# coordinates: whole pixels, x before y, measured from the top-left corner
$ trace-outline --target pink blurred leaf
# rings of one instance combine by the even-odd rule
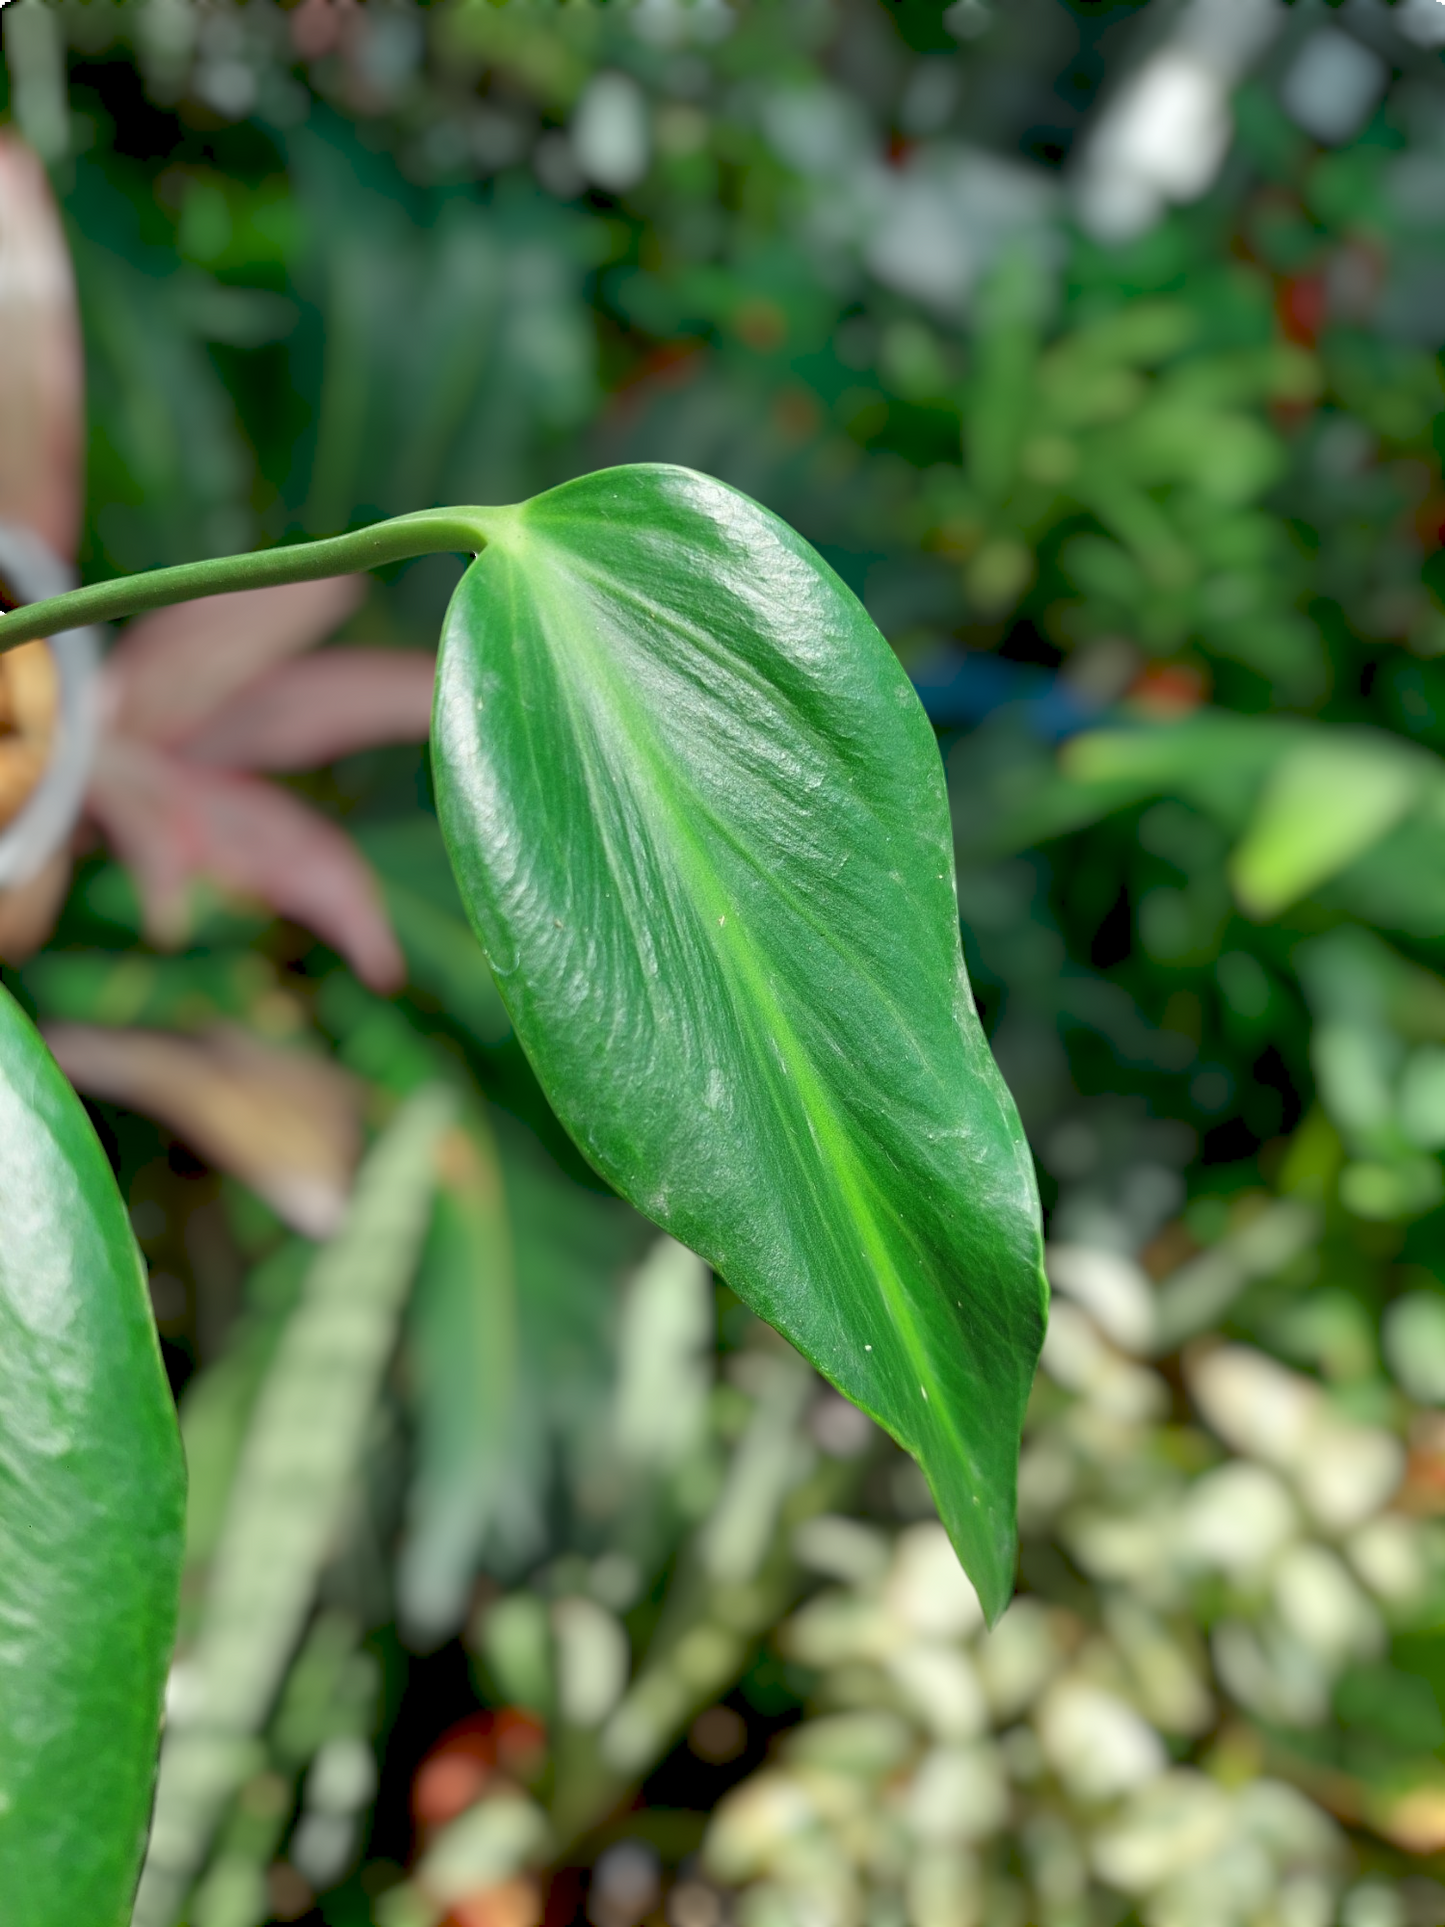
[[[361,979],[380,992],[398,989],[405,980],[405,965],[382,906],[375,878],[348,836],[286,791],[234,773],[193,767],[141,742],[113,736],[102,741],[92,780],[88,808],[122,861],[132,870],[144,903],[148,933],[160,945],[182,943],[188,927],[188,884],[200,874],[301,924],[343,953]]]
[[[0,518],[29,527],[62,559],[74,555],[80,520],[83,393],[83,364],[70,255],[42,163],[15,136],[0,131]]]
[[[331,52],[341,37],[344,17],[341,9],[330,0],[302,0],[302,4],[290,14],[289,23],[293,46],[304,60],[313,60]]]
[[[159,744],[171,744],[193,731],[267,669],[312,647],[335,630],[359,604],[366,590],[364,577],[348,576],[291,585],[242,591],[177,605],[140,618],[127,629],[107,663],[105,673],[113,704],[113,727],[121,733]]]
[[[195,1039],[165,1033],[61,1023],[46,1029],[46,1040],[65,1073],[80,1091],[127,1106],[164,1124],[209,1163],[248,1184],[294,1229],[317,1240],[332,1235],[341,1219],[360,1147],[359,1089],[354,1080],[328,1060],[270,1046],[237,1027],[220,1026]]]
[[[317,767],[357,750],[381,744],[423,741],[429,732],[435,669],[434,655],[366,649],[337,649],[268,670],[178,746],[188,762],[232,769],[300,770]]]

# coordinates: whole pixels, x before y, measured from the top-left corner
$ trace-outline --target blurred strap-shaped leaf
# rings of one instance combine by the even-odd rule
[[[443,1088],[428,1085],[406,1100],[362,1166],[343,1227],[315,1258],[256,1399],[211,1567],[196,1645],[177,1663],[150,1844],[134,1927],[174,1927],[222,1812],[252,1763],[254,1741],[267,1717],[314,1600],[317,1580],[334,1546],[430,1215],[440,1140],[453,1119],[453,1099]]]
[[[173,1638],[183,1538],[184,1472],[174,1411],[152,1324],[144,1267],[106,1157],[77,1098],[15,1003],[0,990],[0,1913],[9,1927],[54,1927],[61,1921],[116,1927],[127,1923],[149,1815],[164,1680]]]
[[[1203,709],[1181,723],[1089,732],[1074,739],[1061,753],[1059,778],[1034,784],[1031,795],[1020,797],[1020,820],[999,840],[1020,848],[1030,828],[1052,835],[1159,793],[1179,795],[1205,809],[1238,837],[1227,868],[1236,899],[1246,914],[1260,921],[1272,918],[1349,868],[1419,808],[1433,824],[1445,792],[1445,769],[1430,751],[1377,731],[1314,723],[1290,716],[1240,716]]]
[[[513,509],[474,512],[489,544],[457,589],[444,634],[434,731],[440,804],[453,864],[515,1026],[554,1104],[585,1153],[622,1194],[699,1254],[921,1460],[955,1544],[992,1616],[1012,1588],[1017,1441],[1045,1318],[1034,1172],[1016,1114],[981,1033],[962,962],[944,779],[932,732],[898,662],[860,605],[804,541],[744,496],[688,470],[648,465],[585,477]]]
[[[488,1524],[506,1496],[500,1488],[510,1469],[506,1449],[520,1390],[513,1232],[496,1144],[484,1113],[474,1106],[440,1146],[437,1203],[410,1311],[410,1366],[415,1389],[415,1468],[397,1577],[398,1614],[405,1628],[422,1644],[437,1644],[461,1623]]]
[[[1428,789],[1442,795],[1438,766],[1382,732],[1346,731],[1334,726],[1291,742],[1269,776],[1243,838],[1232,853],[1228,872],[1237,899],[1246,913],[1262,920],[1277,915],[1370,849],[1406,815]]]

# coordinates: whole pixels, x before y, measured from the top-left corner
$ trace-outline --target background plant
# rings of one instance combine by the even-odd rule
[[[294,1301],[305,1249],[260,1173],[271,1125],[207,1138],[203,1100],[240,1079],[294,1117],[281,1069],[335,1095],[306,1112],[320,1196],[345,1196],[358,1130],[439,1070],[462,1091],[455,1183],[428,1236],[399,1363],[374,1402],[351,1515],[279,1701],[256,1725],[246,1790],[215,1831],[191,1913],[198,1922],[292,1917],[518,1919],[537,1904],[635,1922],[667,1900],[680,1927],[740,1904],[759,1918],[903,1918],[1432,1921],[1441,1906],[1436,1513],[1440,1451],[1438,727],[1442,106],[1427,7],[1289,11],[1237,61],[1233,147],[1209,193],[1121,240],[1075,223],[1111,99],[1185,31],[1151,9],[1085,7],[597,10],[47,9],[12,0],[4,26],[11,115],[50,162],[68,214],[85,319],[91,437],[83,567],[98,576],[442,500],[509,500],[607,459],[676,458],[734,480],[794,522],[864,595],[938,720],[954,802],[971,973],[1037,1154],[1057,1247],[1055,1326],[1025,1455],[1024,1601],[1008,1640],[981,1641],[964,1599],[930,1624],[908,1577],[931,1543],[908,1472],[671,1252],[579,1171],[489,997],[439,859],[425,771],[410,750],[383,747],[283,782],[346,827],[379,874],[409,971],[399,998],[371,992],[305,929],[195,887],[179,955],[142,940],[134,886],[95,849],[82,855],[53,940],[6,977],[78,1051],[124,1039],[137,1067],[94,1100],[146,1249],[192,1463],[191,1591],[215,1551],[248,1422]],[[350,619],[349,642],[415,646],[432,633],[450,582],[432,561],[401,572]],[[1349,127],[1297,76],[1325,28],[1378,56]],[[682,1386],[660,1438],[653,1384]]]

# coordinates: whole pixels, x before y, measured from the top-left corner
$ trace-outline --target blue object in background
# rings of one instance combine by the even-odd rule
[[[1036,665],[1018,663],[984,652],[951,647],[940,649],[912,672],[911,679],[930,720],[941,729],[977,724],[1004,707],[1017,706],[1025,716],[1030,732],[1046,742],[1060,742],[1097,722],[1105,707],[1089,701],[1060,674]]]

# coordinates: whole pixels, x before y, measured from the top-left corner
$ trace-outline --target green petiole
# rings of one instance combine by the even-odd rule
[[[240,590],[289,584],[367,570],[433,553],[477,554],[487,543],[480,523],[487,510],[462,507],[433,509],[404,515],[341,536],[175,566],[91,585],[26,605],[0,618],[0,653],[29,641],[88,624],[116,620],[185,601]]]

